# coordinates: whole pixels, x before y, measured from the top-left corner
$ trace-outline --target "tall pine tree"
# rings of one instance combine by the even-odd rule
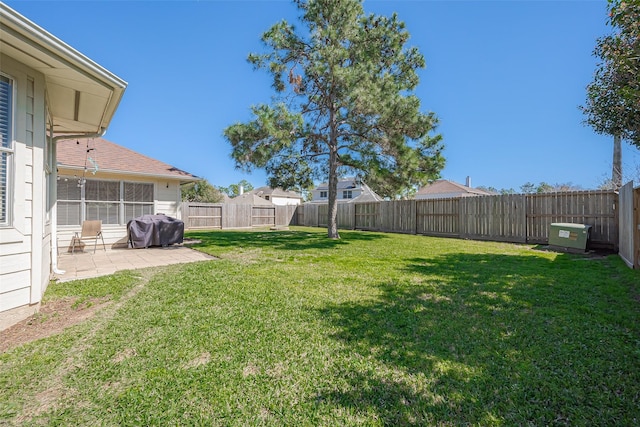
[[[233,148],[232,155],[238,167],[243,169],[266,168],[271,187],[296,188],[309,188],[315,179],[328,179],[329,191],[328,237],[339,238],[337,227],[337,185],[340,175],[348,173],[359,175],[375,189],[383,189],[383,195],[392,196],[411,186],[420,186],[436,178],[444,165],[440,135],[434,133],[437,120],[434,114],[420,112],[420,101],[413,92],[419,81],[417,71],[425,66],[425,60],[416,48],[405,46],[410,35],[396,15],[389,17],[365,14],[361,2],[356,0],[311,0],[295,2],[301,13],[302,32],[283,20],[275,25],[262,36],[267,53],[251,54],[248,59],[255,68],[267,70],[273,77],[273,87],[280,96],[271,104],[252,107],[253,121],[228,126],[224,133]]]

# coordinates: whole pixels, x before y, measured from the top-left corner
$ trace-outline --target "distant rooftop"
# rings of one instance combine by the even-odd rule
[[[236,204],[250,204],[260,206],[273,206],[273,203],[260,197],[255,194],[251,193],[245,193],[225,201],[225,203]]]
[[[433,183],[424,187],[417,191],[416,196],[422,195],[423,196],[427,195],[450,194],[459,193],[457,194],[478,195],[491,195],[492,193],[482,190],[473,188],[448,180],[438,180]]]
[[[337,187],[338,190],[353,189],[358,188],[362,184],[360,180],[353,177],[347,178],[342,178],[338,180]],[[320,184],[316,188],[316,190],[328,190],[328,183],[325,182]]]
[[[266,186],[256,188],[246,193],[254,194],[258,196],[263,197],[268,195],[278,197],[291,198],[304,199],[300,194],[293,191],[286,191],[280,188],[273,188]]]

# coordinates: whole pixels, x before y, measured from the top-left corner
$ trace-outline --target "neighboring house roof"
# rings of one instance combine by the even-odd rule
[[[93,165],[86,157],[90,157],[96,164],[99,171],[132,174],[175,179],[179,179],[184,182],[197,181],[199,178],[187,172],[114,143],[101,138],[74,140],[62,140],[57,142],[57,159],[59,167],[84,170],[85,164],[88,170],[93,169]],[[87,147],[91,150],[87,153]]]
[[[268,196],[285,198],[294,199],[304,199],[301,195],[293,191],[286,191],[280,188],[272,188],[267,186],[263,186],[252,190],[246,193],[249,194],[254,194],[260,197],[264,198],[264,196]]]
[[[478,189],[473,188],[447,180],[438,180],[433,183],[424,187],[417,191],[416,196],[424,196],[447,195],[456,197],[465,196],[492,195],[491,193]]]
[[[365,183],[354,178],[350,178],[346,179],[339,180],[337,190],[340,191],[354,189],[352,190],[358,189],[361,193],[356,197],[351,199],[337,198],[338,203],[357,203],[366,202],[383,201],[384,199],[376,193],[368,186]],[[325,183],[318,185],[314,191],[328,191],[328,185]],[[323,198],[324,199],[317,199],[306,202],[307,203],[323,204],[328,202],[328,200]]]
[[[266,206],[274,206],[274,204],[269,201],[262,198],[254,194],[250,193],[247,193],[240,195],[230,199],[225,203],[238,204],[248,204]]]
[[[359,188],[361,184],[361,181],[353,177],[348,178],[343,178],[338,181],[337,186],[337,190],[345,190]],[[323,191],[328,190],[328,183],[321,183],[314,189]]]
[[[365,184],[361,182],[361,191],[362,191],[360,195],[352,199],[350,199],[348,203],[378,202],[385,200],[376,193]]]
[[[0,2],[0,52],[42,73],[46,82],[48,105],[54,133],[74,134],[101,133],[107,128],[124,93],[127,83],[62,41],[6,5]]]

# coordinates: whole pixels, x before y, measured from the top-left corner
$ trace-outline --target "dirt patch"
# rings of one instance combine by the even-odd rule
[[[112,359],[114,363],[120,363],[127,359],[128,359],[137,355],[137,353],[135,349],[127,348],[115,355],[116,356]]]
[[[194,359],[185,364],[184,367],[185,369],[196,368],[200,366],[205,365],[210,362],[211,356],[209,352],[205,352]]]
[[[94,316],[97,311],[109,304],[109,300],[96,298],[84,300],[79,304],[77,298],[71,298],[42,303],[39,312],[20,322],[0,332],[0,352],[43,338],[58,334],[67,328],[80,323]]]
[[[63,385],[63,380],[72,370],[83,370],[85,354],[91,347],[96,335],[100,333],[123,305],[143,289],[152,277],[158,272],[159,268],[140,269],[140,281],[120,299],[100,298],[83,299],[79,298],[68,298],[41,304],[40,312],[0,333],[0,352],[4,351],[35,340],[61,333],[67,328],[83,322],[91,322],[91,327],[78,338],[68,352],[68,357],[59,363],[54,370],[38,380],[38,392],[34,399],[25,399],[25,403],[15,420],[17,424],[28,423],[37,415],[63,407],[64,403],[70,400],[78,400],[81,391]],[[125,350],[115,358],[123,360],[136,355],[134,350]],[[121,387],[117,382],[109,387]]]
[[[40,339],[59,334],[67,328],[78,324],[94,317],[98,313],[102,311],[102,321],[93,328],[93,333],[100,329],[105,321],[111,318],[118,309],[127,301],[135,296],[149,281],[154,274],[162,269],[156,268],[140,269],[140,282],[135,286],[122,298],[116,302],[107,297],[99,298],[68,298],[42,303],[39,312],[20,322],[0,332],[0,352]]]
[[[255,376],[256,375],[260,373],[260,368],[254,364],[253,363],[249,363],[248,365],[243,368],[243,377]]]

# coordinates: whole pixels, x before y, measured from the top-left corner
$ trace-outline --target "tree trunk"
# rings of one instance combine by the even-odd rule
[[[337,152],[335,148],[331,146],[329,160],[330,164],[329,167],[328,194],[329,198],[328,203],[328,237],[332,239],[340,239],[337,226],[337,185],[338,181],[337,166]]]
[[[615,135],[614,138],[613,159],[612,176],[612,182],[615,190],[621,189],[622,185],[622,165],[621,156],[622,158],[621,149],[621,139],[619,135]]]
[[[332,239],[340,239],[337,226],[337,197],[338,169],[338,155],[337,130],[335,124],[335,120],[334,111],[331,109],[329,118],[330,122],[329,149],[329,165],[328,194],[329,198],[328,203],[328,237]]]

